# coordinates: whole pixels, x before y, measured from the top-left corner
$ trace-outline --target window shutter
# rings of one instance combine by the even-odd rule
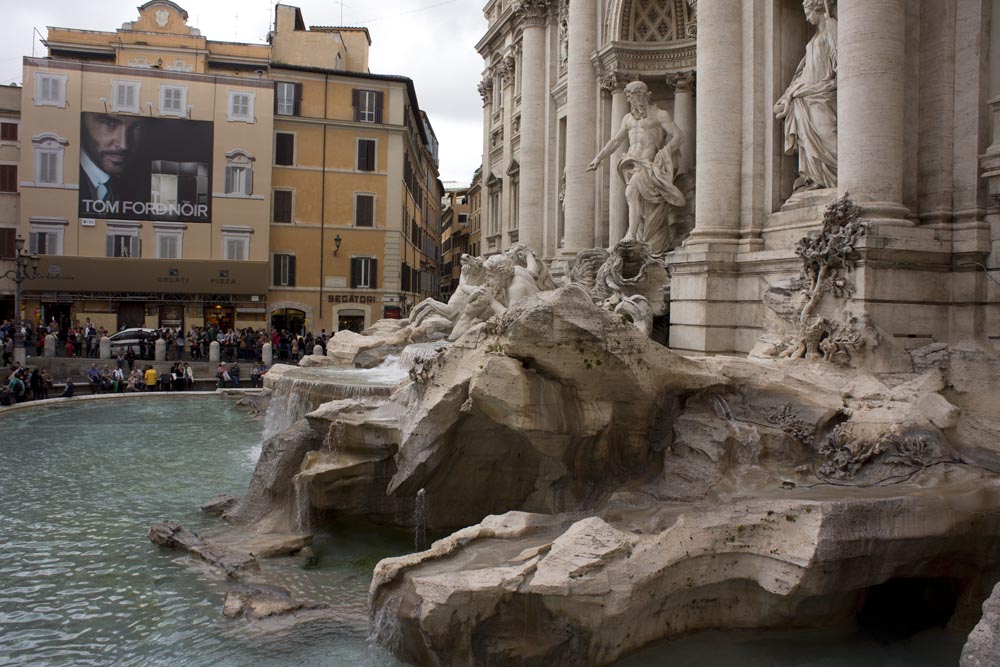
[[[302,88],[302,83],[294,83],[294,116],[301,116]]]
[[[114,240],[115,242],[114,236],[108,235],[106,238],[106,257],[114,257],[115,255]]]
[[[137,258],[141,257],[141,240],[137,237],[130,237],[129,241],[130,251],[130,257]]]
[[[375,158],[375,153],[376,141],[366,141],[367,165],[367,169],[370,171],[374,171],[376,167]]]
[[[273,256],[273,267],[272,286],[281,286],[281,262],[282,256],[277,254]]]
[[[380,91],[375,93],[376,100],[375,111],[375,123],[382,123],[384,98],[384,93]]]
[[[354,109],[354,121],[361,121],[360,96],[360,89],[352,89],[352,105]]]
[[[352,289],[358,287],[360,280],[360,258],[351,258],[351,268],[350,285]]]
[[[279,90],[282,84],[281,82],[274,82],[273,99],[273,111],[276,116],[278,114],[279,106]]]
[[[372,289],[377,289],[378,285],[377,272],[377,259],[369,259],[370,265],[370,276],[369,287]]]
[[[288,286],[296,286],[296,257],[293,255],[289,255],[287,259],[288,259]]]
[[[245,171],[245,189],[244,193],[248,196],[252,195],[253,191],[253,167],[248,167]]]
[[[233,182],[234,170],[230,165],[225,168],[225,194],[233,193],[234,186]]]

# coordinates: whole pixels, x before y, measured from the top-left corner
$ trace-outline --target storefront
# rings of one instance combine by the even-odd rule
[[[225,330],[238,326],[237,313],[239,304],[245,302],[261,308],[267,295],[269,275],[268,262],[238,262],[214,260],[172,260],[43,256],[39,269],[42,276],[32,282],[25,300],[38,310],[39,321],[48,322],[54,317],[62,330],[89,317],[98,325],[112,331],[127,327],[154,327],[186,330],[194,326],[217,326]]]

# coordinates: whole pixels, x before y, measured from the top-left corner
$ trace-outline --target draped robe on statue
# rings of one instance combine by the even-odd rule
[[[796,183],[796,190],[806,187],[831,188],[837,186],[837,49],[835,33],[825,30],[816,34],[807,45],[806,52],[791,83],[781,99],[786,102],[787,113],[784,126],[785,140],[784,144],[785,154],[799,154],[799,179]]]

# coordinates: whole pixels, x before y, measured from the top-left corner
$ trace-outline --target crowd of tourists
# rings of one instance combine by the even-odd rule
[[[248,328],[225,331],[216,326],[204,327],[192,327],[185,333],[168,328],[159,330],[159,336],[165,341],[167,360],[208,360],[210,344],[214,341],[219,343],[221,359],[228,362],[261,360],[263,345],[270,342],[274,359],[284,362],[296,362],[307,354],[311,354],[315,345],[326,346],[328,336],[325,330],[314,336],[310,331],[304,335],[274,328],[270,330]],[[88,317],[84,323],[76,322],[65,331],[61,331],[56,320],[35,326],[28,322],[22,322],[25,347],[37,356],[43,356],[46,335],[52,333],[58,341],[56,352],[57,356],[99,358],[99,340],[110,333],[103,327],[98,327]],[[119,353],[133,362],[137,359],[153,359],[155,352],[153,341],[140,340],[134,346],[130,345],[123,349],[113,349],[112,354]],[[1,366],[8,367],[13,356],[14,323],[8,320],[0,324],[0,350],[3,356]]]
[[[195,383],[194,370],[188,361],[207,360],[211,343],[219,342],[221,360],[215,371],[215,381],[218,388],[248,386],[258,388],[267,369],[261,362],[264,343],[271,343],[275,362],[296,363],[317,345],[326,346],[328,336],[325,329],[315,336],[311,333],[297,335],[284,330],[245,329],[223,331],[216,327],[193,327],[186,334],[168,329],[160,330],[159,335],[166,342],[167,360],[175,362],[168,372],[158,372],[152,365],[137,363],[154,357],[153,341],[113,348],[113,360],[99,368],[96,362],[85,372],[91,393],[112,393],[191,390]],[[55,389],[52,377],[46,368],[25,368],[13,362],[14,324],[8,320],[0,324],[0,350],[2,354],[2,366],[8,369],[0,386],[0,405],[47,399]],[[43,357],[45,337],[50,333],[56,336],[66,357],[99,357],[99,340],[109,333],[88,319],[82,324],[76,323],[63,333],[56,322],[34,326],[28,321],[22,327],[26,348]],[[77,388],[69,377],[58,397],[72,397]],[[245,375],[239,362],[250,367]]]

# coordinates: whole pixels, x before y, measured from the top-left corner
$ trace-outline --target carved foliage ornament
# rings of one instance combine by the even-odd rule
[[[696,72],[692,69],[691,71],[669,74],[666,77],[666,83],[670,86],[674,88],[676,92],[691,92],[695,89]]]
[[[544,26],[547,19],[550,4],[550,0],[517,0],[513,6],[513,10],[516,17],[526,26]]]

